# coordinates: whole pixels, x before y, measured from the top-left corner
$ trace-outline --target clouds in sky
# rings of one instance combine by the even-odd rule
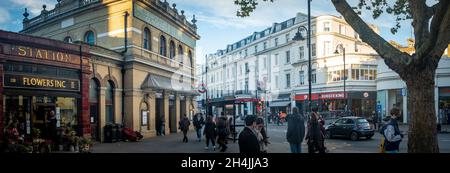
[[[0,7],[0,24],[2,24],[6,23],[10,20],[10,16],[8,10],[4,8]]]
[[[22,9],[27,8],[29,12],[31,15],[31,17],[39,15],[43,8],[42,6],[45,4],[46,4],[47,8],[45,9],[49,10],[53,9],[55,4],[58,3],[54,0],[5,0],[10,2],[9,3],[13,5],[13,7]]]

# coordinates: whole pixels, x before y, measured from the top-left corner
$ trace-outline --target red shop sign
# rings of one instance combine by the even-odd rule
[[[308,94],[302,94],[300,95],[295,95],[295,100],[298,101],[303,101],[308,100]],[[318,94],[312,94],[311,96],[312,100],[318,100],[319,96]]]

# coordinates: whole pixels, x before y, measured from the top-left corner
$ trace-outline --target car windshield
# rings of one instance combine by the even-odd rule
[[[362,119],[357,119],[357,122],[361,124],[367,123],[369,122],[365,119],[361,118]]]

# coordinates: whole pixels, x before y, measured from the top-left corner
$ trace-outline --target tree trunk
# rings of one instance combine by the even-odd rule
[[[407,70],[407,74],[405,79],[408,89],[408,112],[404,112],[403,116],[407,116],[409,114],[410,117],[408,137],[408,153],[438,153],[439,151],[437,136],[435,105],[434,78],[436,70],[431,68],[427,68],[423,70]]]

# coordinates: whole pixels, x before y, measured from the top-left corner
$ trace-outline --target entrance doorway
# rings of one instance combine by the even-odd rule
[[[163,108],[164,110],[163,99],[161,98],[157,98],[156,101],[156,105],[155,114],[156,112],[155,120],[157,135],[164,135],[164,117],[164,113]]]
[[[96,141],[100,141],[100,132],[99,127],[100,127],[99,123],[98,114],[99,110],[98,109],[98,104],[96,103],[91,103],[90,106],[90,119],[91,133],[92,139]]]
[[[55,107],[57,107],[53,104],[36,104],[36,109],[35,109],[33,114],[32,115],[32,122],[31,122],[33,127],[39,129],[41,133],[41,136],[46,139],[51,139],[52,135],[52,134],[56,133],[52,130],[57,130],[49,124],[48,125],[47,121],[50,117],[50,113],[51,111],[55,112]]]
[[[176,120],[176,105],[175,100],[171,99],[169,99],[169,121],[170,133],[175,133],[177,132],[176,123],[177,123]]]

